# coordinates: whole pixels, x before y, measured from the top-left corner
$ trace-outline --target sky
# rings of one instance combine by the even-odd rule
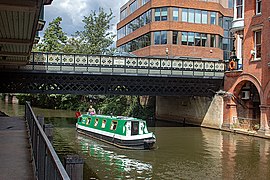
[[[42,36],[44,31],[45,30],[49,23],[50,22],[54,19],[59,16],[63,19],[61,24],[61,28],[62,26],[64,32],[66,32],[68,36],[70,36],[76,32],[82,30],[84,25],[82,22],[83,16],[88,16],[91,12],[92,11],[96,10],[98,12],[99,7],[101,7],[106,11],[104,12],[109,12],[110,9],[112,9],[113,14],[115,17],[111,22],[113,25],[111,30],[115,35],[116,33],[116,26],[119,21],[120,9],[121,6],[125,4],[129,0],[53,0],[52,4],[50,5],[45,6],[45,20],[46,22],[45,27],[41,33]]]

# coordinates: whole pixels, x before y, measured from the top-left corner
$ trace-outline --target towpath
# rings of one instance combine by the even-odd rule
[[[13,179],[28,180],[34,179],[33,169],[32,166],[30,154],[30,145],[28,141],[25,121],[23,118],[15,117],[7,117],[4,113],[0,112],[0,173],[0,180],[9,180]]]

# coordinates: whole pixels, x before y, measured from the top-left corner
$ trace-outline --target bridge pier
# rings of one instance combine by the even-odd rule
[[[192,124],[212,128],[221,129],[223,121],[223,97],[219,95],[216,95],[212,98],[207,97],[191,96],[157,96],[156,101],[156,118],[164,120],[175,121],[183,123]]]

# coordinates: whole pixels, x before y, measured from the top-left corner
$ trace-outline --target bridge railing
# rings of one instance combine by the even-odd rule
[[[50,179],[68,180],[70,179],[67,173],[57,155],[55,151],[37,119],[29,103],[27,102],[26,101],[25,108],[25,117],[28,124],[30,138],[32,149],[32,156],[35,173],[37,179],[45,179],[52,180]]]
[[[181,59],[154,58],[134,57],[113,56],[99,55],[68,54],[60,53],[49,53],[33,52],[30,57],[29,63],[25,66],[20,68],[25,70],[48,71],[63,71],[67,72],[88,73],[94,73],[127,74],[148,75],[183,76],[211,76],[224,77],[225,65],[223,61],[209,61],[203,60]]]

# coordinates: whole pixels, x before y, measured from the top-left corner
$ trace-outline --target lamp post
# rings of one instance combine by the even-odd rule
[[[167,47],[165,50],[167,58],[168,60],[168,55],[169,49]]]

